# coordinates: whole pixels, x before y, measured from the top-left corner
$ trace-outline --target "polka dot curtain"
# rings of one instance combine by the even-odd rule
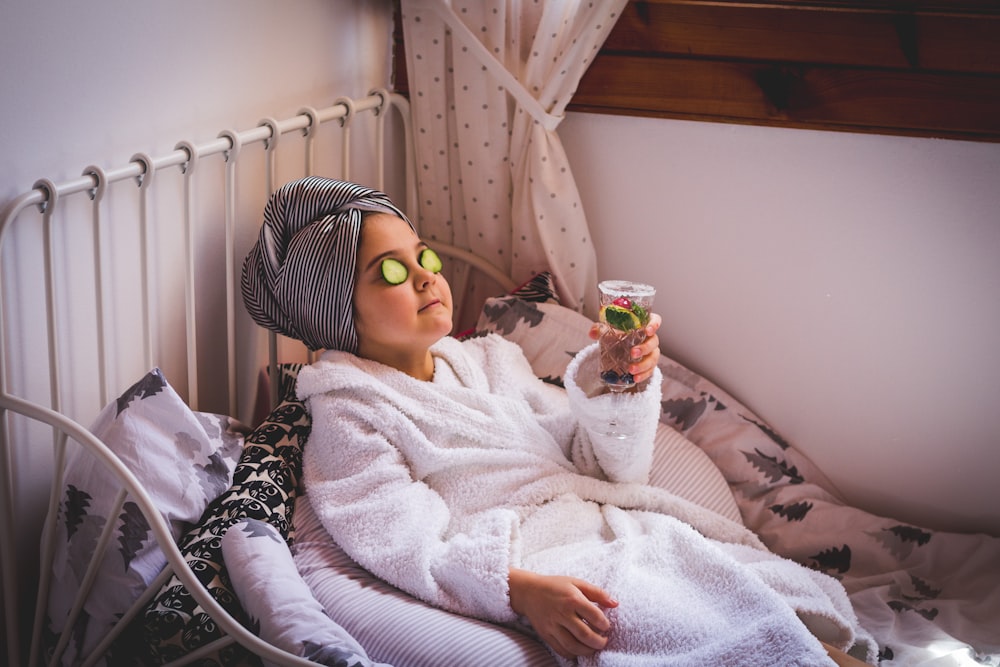
[[[604,41],[628,0],[401,0],[415,140],[419,209],[417,221],[422,236],[464,247],[485,256],[516,279],[527,279],[539,271],[552,271],[563,303],[593,316],[596,312],[596,256],[575,182],[556,129],[583,74]],[[472,294],[469,298],[480,299],[487,294]]]

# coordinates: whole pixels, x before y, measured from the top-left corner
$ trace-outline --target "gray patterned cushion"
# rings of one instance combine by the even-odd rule
[[[132,471],[167,520],[176,539],[198,520],[210,500],[228,487],[246,429],[228,417],[191,411],[157,368],[152,370],[101,411],[90,429]],[[62,631],[97,540],[108,521],[116,522],[112,542],[101,562],[95,585],[73,629],[70,642],[62,660],[64,664],[73,664],[95,646],[167,563],[137,505],[128,497],[117,516],[109,516],[120,485],[104,465],[81,448],[73,448],[67,460],[58,529],[62,538],[57,541],[52,569],[52,586],[47,609],[48,620],[46,644],[53,649],[56,633]]]

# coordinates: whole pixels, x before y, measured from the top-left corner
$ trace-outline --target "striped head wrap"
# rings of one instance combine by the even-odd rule
[[[360,241],[362,211],[382,212],[397,216],[412,224],[384,193],[353,183],[319,177],[307,177],[286,184],[272,194],[264,209],[264,218],[258,239],[244,260],[242,278],[242,296],[248,312],[259,325],[277,333],[300,340],[313,350],[333,349],[356,353],[358,344],[353,315],[353,298],[357,252]]]

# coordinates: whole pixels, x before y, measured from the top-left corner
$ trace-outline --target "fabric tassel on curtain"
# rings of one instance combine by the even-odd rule
[[[417,186],[419,199],[418,227],[422,236],[463,247],[485,256],[516,279],[526,280],[539,271],[552,271],[563,303],[592,316],[596,314],[597,259],[575,182],[556,129],[581,78],[619,16],[627,0],[557,1],[491,0],[401,0],[412,113],[416,135]],[[482,285],[469,298],[480,299],[495,292],[495,287]]]

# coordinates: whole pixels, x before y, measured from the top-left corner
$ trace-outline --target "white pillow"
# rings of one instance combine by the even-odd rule
[[[175,540],[197,521],[210,500],[229,487],[243,444],[244,427],[229,417],[192,411],[168,383],[159,369],[154,369],[102,410],[90,429],[134,473],[170,525]],[[110,543],[101,560],[97,578],[74,630],[62,663],[71,665],[93,648],[167,563],[138,507],[128,497],[119,515],[108,517],[121,485],[109,470],[82,447],[76,447],[67,458],[65,480],[60,504],[48,607],[49,630],[61,633],[101,532],[110,519],[117,524]]]
[[[380,663],[372,662],[361,645],[342,627],[330,619],[299,574],[288,547],[277,530],[270,524],[257,519],[247,518],[233,525],[222,538],[222,554],[235,592],[261,639],[288,652],[321,664],[333,666],[379,667]]]

